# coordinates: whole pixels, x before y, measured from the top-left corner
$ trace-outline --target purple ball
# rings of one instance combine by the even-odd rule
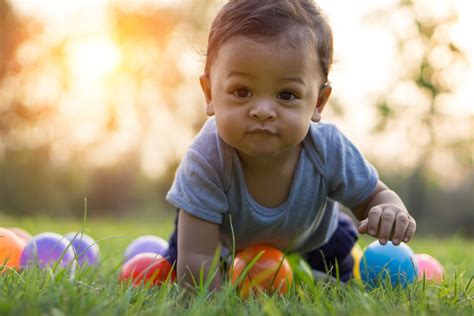
[[[74,268],[74,263],[73,263],[75,256],[69,241],[59,234],[48,232],[35,235],[27,244],[24,249],[20,258],[20,266],[23,268],[36,264],[42,269],[48,266],[52,267],[59,261],[59,265],[64,268],[69,266]]]
[[[72,245],[76,255],[79,266],[88,265],[97,265],[99,261],[100,250],[98,245],[93,238],[86,234],[78,232],[71,232],[65,235],[65,237]]]
[[[125,251],[124,255],[125,261],[127,261],[137,254],[142,253],[149,252],[159,254],[164,257],[168,248],[168,242],[160,237],[151,235],[147,235],[138,238],[131,242]]]

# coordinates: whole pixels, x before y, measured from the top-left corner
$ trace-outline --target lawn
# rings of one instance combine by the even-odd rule
[[[164,218],[160,220],[150,221],[130,219],[87,220],[84,231],[100,242],[102,260],[98,268],[77,270],[73,278],[64,270],[27,270],[20,273],[8,273],[0,276],[0,315],[147,315],[174,314],[209,315],[223,314],[278,315],[288,314],[297,315],[358,314],[397,315],[409,313],[416,314],[449,314],[474,315],[474,282],[470,282],[474,274],[474,240],[467,240],[456,236],[449,239],[438,239],[417,235],[409,245],[417,253],[429,253],[438,259],[445,267],[447,274],[446,280],[441,285],[419,282],[404,289],[396,288],[378,288],[367,290],[354,282],[345,285],[320,283],[314,285],[294,288],[285,296],[261,296],[242,301],[227,283],[221,292],[210,294],[202,287],[198,294],[190,297],[175,285],[171,284],[159,288],[131,287],[117,282],[123,253],[130,241],[141,235],[154,234],[167,238],[172,229],[172,219]],[[50,231],[62,234],[72,231],[81,231],[83,221],[65,220],[53,220],[45,218],[16,218],[0,216],[0,227],[18,226],[34,234]],[[372,241],[364,237],[359,243],[363,246]]]

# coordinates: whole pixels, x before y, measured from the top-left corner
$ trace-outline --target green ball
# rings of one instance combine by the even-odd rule
[[[314,278],[311,266],[310,266],[306,260],[296,253],[292,253],[287,256],[287,259],[292,269],[293,275],[294,280],[295,284],[300,285],[305,284],[309,286],[314,286]]]

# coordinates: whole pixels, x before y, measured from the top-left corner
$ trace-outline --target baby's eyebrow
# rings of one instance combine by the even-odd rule
[[[288,81],[292,82],[296,82],[302,85],[306,85],[306,83],[301,77],[297,76],[286,76],[284,77],[279,77],[280,81],[284,81],[288,82]],[[231,71],[226,75],[226,79],[227,79],[234,76],[240,76],[253,78],[257,78],[258,77],[254,75],[249,73],[240,71],[237,71],[233,70],[235,71]]]
[[[292,76],[289,76],[285,77],[280,77],[281,81],[288,81],[300,83],[302,85],[306,85],[306,83],[301,77],[297,76],[293,77]]]
[[[226,75],[226,79],[235,76],[242,76],[247,77],[256,78],[256,76],[252,74],[240,71],[231,71]]]

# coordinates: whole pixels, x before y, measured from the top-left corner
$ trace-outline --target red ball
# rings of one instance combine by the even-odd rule
[[[119,280],[125,282],[130,281],[135,286],[146,284],[147,285],[159,285],[168,280],[174,281],[176,278],[176,274],[175,270],[168,260],[159,254],[153,253],[141,253],[134,256],[123,265],[119,276]]]
[[[418,272],[418,280],[423,280],[423,279],[432,281],[436,283],[440,283],[443,281],[445,273],[443,266],[433,257],[427,254],[417,254]]]
[[[239,281],[240,276],[255,257],[261,254],[260,257],[250,269],[247,274],[238,285],[239,293],[242,298],[247,298],[251,292],[259,293],[262,292],[273,293],[277,291],[282,294],[286,294],[293,281],[293,274],[289,263],[284,254],[279,250],[270,246],[264,245],[254,245],[237,252],[234,261],[234,265],[230,277],[232,283],[234,284]]]

